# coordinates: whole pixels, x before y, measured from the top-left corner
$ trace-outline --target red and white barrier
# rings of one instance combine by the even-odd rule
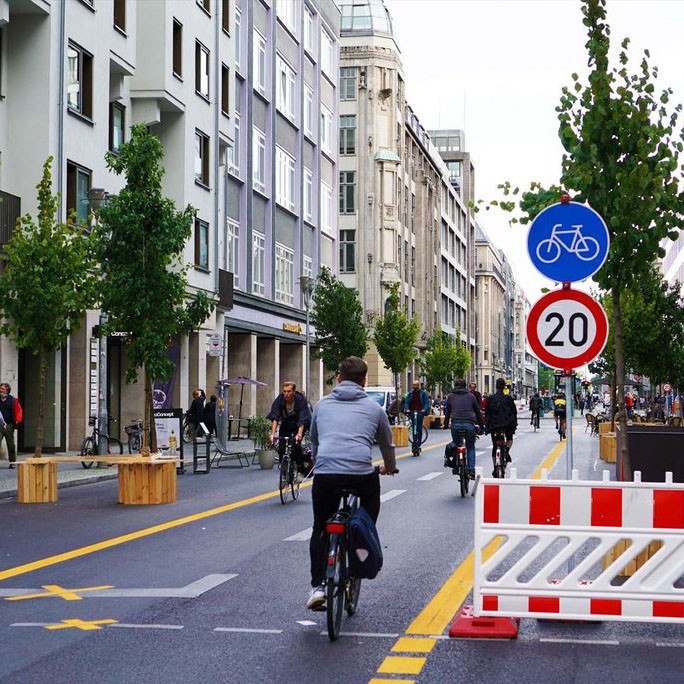
[[[670,473],[666,483],[641,483],[637,472],[635,482],[610,482],[606,471],[602,482],[578,481],[576,470],[571,481],[528,480],[518,480],[511,468],[511,479],[503,480],[482,478],[476,493],[474,616],[551,618],[579,620],[593,619],[652,622],[684,622],[684,485],[672,483]],[[621,577],[623,568],[656,541],[662,544],[631,577]],[[627,548],[604,569],[603,560],[619,541],[626,542]],[[498,538],[503,540],[485,561],[483,550]]]

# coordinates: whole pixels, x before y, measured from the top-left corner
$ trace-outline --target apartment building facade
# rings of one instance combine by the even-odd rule
[[[3,0],[0,4],[0,189],[3,199],[0,220],[0,242],[7,243],[19,213],[36,213],[36,187],[44,160],[52,155],[54,190],[62,195],[58,218],[64,221],[72,209],[83,221],[108,194],[117,194],[125,180],[106,169],[104,156],[129,138],[131,125],[142,123],[161,139],[165,151],[163,191],[180,209],[190,204],[198,210],[192,237],[184,251],[190,291],[204,291],[216,301],[216,309],[199,332],[182,337],[170,352],[178,368],[167,401],[177,407],[187,407],[192,387],[211,387],[221,375],[223,360],[207,355],[208,337],[224,328],[224,315],[231,305],[231,277],[220,261],[221,229],[225,220],[227,151],[233,146],[234,0],[62,0]],[[126,383],[125,330],[105,339],[98,338],[99,311],[89,311],[80,329],[50,361],[46,422],[45,447],[59,450],[79,448],[90,415],[97,413],[98,397],[103,390],[115,435],[129,421],[142,415],[142,391]],[[24,429],[19,436],[19,448],[30,449],[37,409],[37,367],[30,355],[3,338],[0,342],[0,377],[12,384],[26,407]],[[100,357],[106,357],[107,371],[106,391],[98,385]]]
[[[338,101],[339,9],[333,0],[279,0],[272,2],[236,0],[235,42],[235,144],[228,166],[225,240],[220,250],[225,268],[234,274],[234,308],[226,317],[229,375],[257,378],[267,386],[245,387],[242,415],[265,414],[283,381],[293,380],[301,390],[307,385],[305,311],[307,304],[306,279],[314,279],[322,265],[337,272],[338,234],[336,200],[338,191],[337,138]],[[325,391],[323,370],[320,361],[310,361],[310,399],[315,402]],[[231,398],[232,413],[239,411],[236,402]]]

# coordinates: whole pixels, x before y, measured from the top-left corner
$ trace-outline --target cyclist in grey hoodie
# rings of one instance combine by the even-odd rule
[[[331,394],[320,400],[314,409],[310,431],[310,438],[315,464],[312,494],[314,519],[310,545],[311,579],[312,590],[306,608],[321,610],[325,603],[325,523],[338,509],[341,497],[335,492],[343,487],[358,491],[361,504],[376,522],[380,508],[380,481],[372,462],[372,449],[374,441],[378,442],[384,462],[379,474],[394,474],[396,467],[395,450],[388,418],[383,408],[365,394],[367,365],[362,359],[353,356],[342,360],[338,370],[338,385]]]

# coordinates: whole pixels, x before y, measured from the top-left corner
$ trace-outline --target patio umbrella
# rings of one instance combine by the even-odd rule
[[[241,389],[239,405],[239,409],[238,422],[241,418],[244,387],[245,385],[258,386],[265,386],[266,383],[248,377],[240,376],[228,378],[222,380],[221,383],[230,385],[233,384],[237,384],[241,385]]]

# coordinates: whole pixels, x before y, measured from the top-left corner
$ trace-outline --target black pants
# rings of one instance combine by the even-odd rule
[[[310,544],[311,584],[313,588],[324,583],[325,577],[328,536],[325,532],[325,522],[335,514],[339,507],[341,498],[336,492],[342,489],[354,489],[360,497],[360,502],[374,521],[377,521],[380,509],[380,482],[378,473],[372,473],[367,475],[347,475],[327,474],[315,475],[313,484],[312,493],[314,518],[313,529]]]

